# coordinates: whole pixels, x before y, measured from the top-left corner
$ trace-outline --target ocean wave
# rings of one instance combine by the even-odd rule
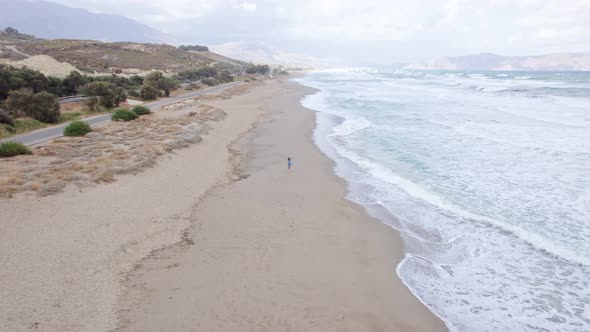
[[[343,122],[337,126],[333,128],[335,135],[342,136],[347,136],[354,133],[374,126],[370,121],[362,117],[355,116],[353,117],[345,117]]]
[[[304,106],[318,111],[314,141],[336,162],[335,173],[347,180],[349,187],[347,198],[372,210],[379,210],[377,217],[400,232],[407,255],[395,270],[407,287],[454,331],[485,330],[528,331],[544,330],[567,331],[590,330],[590,320],[587,315],[590,293],[586,286],[590,272],[590,248],[585,240],[589,234],[583,224],[590,214],[590,195],[584,193],[587,187],[585,162],[590,156],[588,141],[580,139],[588,122],[588,93],[581,91],[581,96],[554,97],[554,93],[566,93],[569,85],[584,84],[579,78],[552,83],[558,79],[556,75],[536,74],[529,81],[486,72],[487,77],[467,76],[474,73],[428,73],[415,76],[382,72],[375,73],[318,74],[308,78],[307,83],[322,91],[305,99]],[[372,74],[377,80],[363,80]],[[561,89],[551,93],[542,89]]]
[[[533,246],[538,249],[566,260],[590,266],[590,258],[579,254],[575,251],[552,242],[550,239],[507,222],[492,218],[465,210],[440,196],[393,172],[382,165],[361,156],[340,144],[334,144],[334,140],[329,140],[341,157],[345,158],[353,162],[366,172],[381,180],[394,185],[402,189],[410,195],[440,209],[447,211],[462,218],[487,224],[499,228],[504,231],[508,232]],[[366,127],[364,122],[359,125],[355,125],[355,119],[344,120],[344,123],[348,123],[342,131],[344,134],[335,133],[328,136],[332,138],[338,137],[339,138]],[[323,110],[316,109],[318,112]]]

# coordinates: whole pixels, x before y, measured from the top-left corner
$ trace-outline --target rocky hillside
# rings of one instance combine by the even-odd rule
[[[485,53],[483,54],[471,55],[452,57],[441,57],[419,64],[410,65],[405,69],[432,69],[455,70],[483,70],[528,71],[586,71],[590,70],[590,54],[578,53],[563,53],[535,56],[504,56],[493,54]]]
[[[234,71],[242,69],[249,64],[238,60],[231,59],[209,51],[202,51],[182,50],[171,45],[161,44],[122,42],[103,42],[91,40],[56,39],[52,40],[42,39],[8,30],[0,31],[0,62],[24,60],[31,57],[42,55],[50,57],[60,63],[66,63],[73,66],[82,72],[95,73],[101,73],[120,72],[134,74],[144,71],[157,70],[172,72],[211,65]],[[43,71],[42,68],[35,68],[34,61],[30,61],[29,67]]]

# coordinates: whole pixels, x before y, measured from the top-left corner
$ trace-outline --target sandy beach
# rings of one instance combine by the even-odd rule
[[[247,93],[230,98],[202,101],[224,111],[227,115],[222,121],[210,123],[212,128],[199,143],[160,158],[155,166],[135,175],[123,175],[114,183],[102,184],[79,191],[71,188],[62,193],[47,197],[20,196],[0,201],[1,220],[0,229],[0,330],[17,331],[32,329],[43,331],[332,331],[445,331],[445,325],[414,297],[396,276],[395,267],[403,255],[401,239],[391,228],[370,217],[363,209],[345,199],[346,185],[333,174],[333,163],[319,151],[312,139],[315,113],[300,106],[300,98],[314,91],[285,80],[272,80],[260,84]],[[294,172],[290,176],[286,168],[286,157],[293,157]]]

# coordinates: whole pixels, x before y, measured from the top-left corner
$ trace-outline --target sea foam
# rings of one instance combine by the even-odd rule
[[[306,107],[319,111],[315,138],[319,146],[337,161],[337,173],[350,182],[349,199],[371,207],[379,206],[393,217],[382,220],[402,233],[407,255],[397,268],[397,273],[414,294],[446,322],[451,330],[464,331],[504,330],[509,331],[589,331],[590,277],[590,160],[590,95],[589,74],[556,73],[436,72],[348,69],[308,74],[301,82],[321,90],[303,101]]]

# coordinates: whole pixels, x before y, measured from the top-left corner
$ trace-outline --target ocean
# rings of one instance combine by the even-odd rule
[[[335,172],[349,183],[348,198],[366,207],[370,212],[401,233],[406,255],[396,268],[396,273],[418,299],[445,322],[451,331],[590,331],[590,72],[409,71],[388,69],[349,68],[313,71],[296,81],[320,91],[303,99],[302,105],[318,112],[314,138],[319,147],[337,162]]]

